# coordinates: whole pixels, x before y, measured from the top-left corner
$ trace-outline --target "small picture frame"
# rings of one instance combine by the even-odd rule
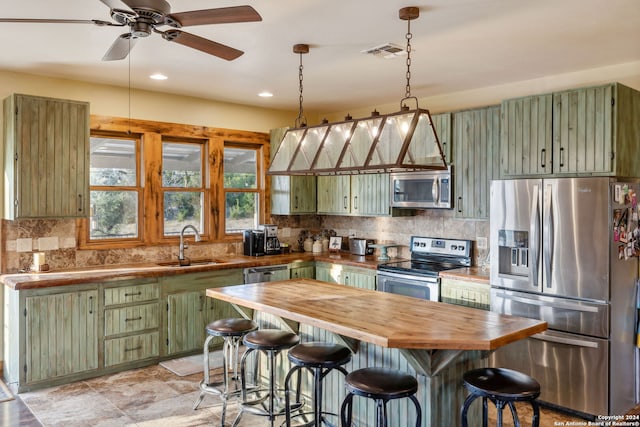
[[[332,252],[338,252],[341,250],[342,244],[342,237],[340,236],[331,236],[330,238],[329,247],[329,251]]]

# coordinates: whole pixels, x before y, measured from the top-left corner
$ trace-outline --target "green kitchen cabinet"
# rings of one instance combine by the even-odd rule
[[[104,366],[108,367],[151,358],[159,356],[160,298],[160,285],[156,279],[136,279],[121,281],[115,284],[105,285],[103,289],[104,325]]]
[[[302,278],[311,278],[311,279],[315,278],[315,269],[314,262],[297,262],[289,264],[289,271],[291,279]]]
[[[76,286],[65,288],[64,293],[52,288],[24,291],[18,291],[5,287],[5,316],[7,320],[5,327],[5,340],[4,377],[7,383],[16,383],[20,391],[27,390],[34,386],[49,384],[53,381],[70,381],[84,374],[95,372],[99,369],[100,316],[97,286]]]
[[[347,175],[340,175],[336,176],[317,176],[317,214],[328,214],[347,215],[351,213],[351,177]]]
[[[339,283],[354,287],[375,290],[377,279],[377,271],[364,268],[347,266],[343,265],[323,262],[316,262],[316,279],[322,281],[333,283]]]
[[[576,89],[541,95],[505,100],[502,104],[502,134],[500,148],[500,174],[502,178],[537,176],[580,176],[587,175],[636,177],[640,175],[640,158],[637,154],[637,142],[640,137],[640,124],[636,118],[640,113],[640,92],[620,84],[614,83],[600,86]]]
[[[85,102],[73,101],[17,94],[4,99],[4,174],[5,178],[4,209],[4,218],[13,220],[20,218],[86,218],[89,214],[89,104]]]
[[[500,140],[500,105],[484,108],[457,112],[453,114],[453,157],[452,161],[454,177],[454,213],[455,218],[485,219],[489,217],[489,198],[490,183],[497,171],[498,165],[498,152]]]
[[[316,176],[293,176],[275,175],[271,177],[271,214],[278,215],[315,214],[317,209],[316,196]],[[272,160],[275,154],[285,132],[287,128],[278,128],[271,131],[270,155]]]
[[[486,310],[490,310],[490,288],[489,284],[479,283],[469,280],[458,279],[447,277],[442,277],[440,286],[441,294],[441,302],[459,305]]]
[[[437,114],[431,115],[432,120],[437,136],[442,148],[445,160],[447,163],[451,161],[451,153],[452,113],[441,113]]]
[[[165,326],[165,349],[164,354],[174,355],[201,350],[206,336],[205,328],[207,324],[217,319],[240,315],[230,308],[230,304],[214,300],[206,296],[206,288],[243,284],[243,278],[242,269],[232,269],[228,270],[220,270],[166,277],[161,280],[164,294],[166,311]],[[212,345],[221,342],[221,340],[215,340]]]

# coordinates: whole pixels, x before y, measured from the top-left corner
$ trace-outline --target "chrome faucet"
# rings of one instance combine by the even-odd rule
[[[184,249],[189,246],[184,242],[184,234],[187,229],[193,229],[195,236],[195,242],[199,242],[201,239],[198,231],[193,225],[189,224],[183,227],[180,233],[180,237],[179,252],[178,259],[181,265],[182,265],[186,258],[185,259],[184,253]]]

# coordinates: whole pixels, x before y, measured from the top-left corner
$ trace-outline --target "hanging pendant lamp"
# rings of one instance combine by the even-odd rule
[[[375,110],[370,117],[354,119],[347,115],[344,121],[331,123],[325,122],[319,125],[307,127],[302,111],[302,53],[308,53],[308,45],[295,45],[293,51],[300,54],[299,80],[300,84],[300,107],[295,126],[286,132],[267,173],[271,175],[331,175],[377,173],[424,170],[442,170],[447,169],[443,151],[428,110],[418,108],[418,99],[411,95],[411,37],[410,23],[419,17],[419,9],[415,7],[406,7],[399,10],[399,19],[407,21],[407,61],[405,96],[400,102],[400,112],[382,115]],[[415,109],[411,110],[405,103],[412,100],[416,103]],[[306,51],[297,50],[295,46],[306,46]]]

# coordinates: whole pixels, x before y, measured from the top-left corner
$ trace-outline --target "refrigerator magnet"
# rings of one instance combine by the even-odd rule
[[[615,185],[614,188],[614,202],[619,203],[621,202],[621,189],[622,191],[621,185]]]

